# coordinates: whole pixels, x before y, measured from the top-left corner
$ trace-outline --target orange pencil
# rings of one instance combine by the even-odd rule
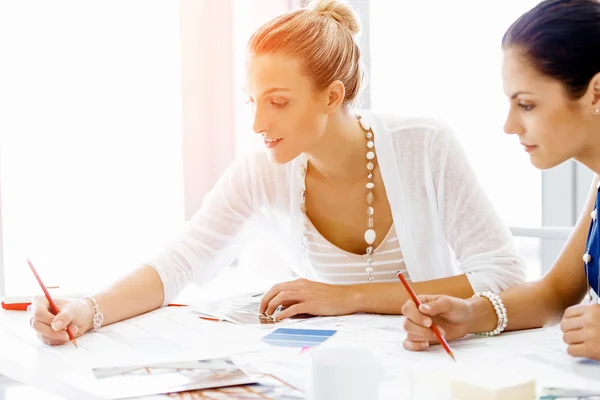
[[[33,265],[31,261],[27,258],[27,262],[44,293],[49,303],[51,311],[54,315],[58,315],[60,311],[58,307],[52,298]],[[73,335],[69,327],[68,326],[66,330],[69,336],[70,340],[74,345],[77,349],[77,345]]]
[[[451,358],[455,361],[456,360],[447,342],[440,332],[436,325],[435,325],[432,320],[432,324],[430,328],[433,332],[439,341],[442,346]],[[414,302],[418,308],[421,304],[416,294],[403,276],[401,272],[398,272],[397,275],[400,280],[403,284],[409,294]]]

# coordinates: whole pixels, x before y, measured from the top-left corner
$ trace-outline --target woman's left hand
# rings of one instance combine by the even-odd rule
[[[304,279],[298,279],[274,285],[262,298],[259,312],[271,316],[279,306],[286,308],[275,316],[276,321],[291,317],[298,314],[306,314],[322,316],[345,315],[356,312],[355,307],[355,299],[356,289],[352,286],[324,284]]]
[[[560,326],[563,333],[563,339],[568,346],[568,354],[574,357],[583,357],[598,360],[600,360],[600,304],[587,304],[583,305],[579,305],[568,308],[565,312]]]

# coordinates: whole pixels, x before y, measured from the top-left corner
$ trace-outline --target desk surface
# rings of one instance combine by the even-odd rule
[[[65,397],[60,397],[39,389],[19,383],[3,376],[0,376],[0,400],[37,400],[41,399],[48,400],[65,400]]]
[[[473,338],[451,344],[459,363],[454,365],[441,349],[435,347],[424,353],[407,352],[401,348],[401,317],[358,315],[344,317],[315,319],[307,327],[339,330],[330,340],[321,346],[330,343],[359,345],[369,347],[381,355],[385,379],[381,387],[381,399],[419,399],[426,398],[449,399],[449,371],[456,370],[458,366],[478,369],[491,367],[526,374],[536,379],[538,389],[544,386],[566,386],[600,390],[600,364],[579,363],[567,356],[558,331],[554,328],[521,332],[506,333],[494,338]],[[0,329],[2,337],[0,343],[0,373],[57,395],[56,399],[67,398],[82,399],[95,397],[81,393],[85,385],[75,386],[69,383],[89,377],[91,371],[74,371],[70,364],[48,356],[46,349],[32,346],[15,335],[6,334],[6,329]],[[25,386],[5,383],[6,387],[0,386],[0,399],[14,399],[40,398],[35,389]],[[9,327],[19,326],[21,330],[28,320],[28,313],[0,311],[0,326]],[[289,359],[274,367],[276,371],[283,371],[287,368],[296,368],[293,372],[302,379],[307,374],[296,365],[290,366]],[[215,329],[221,333],[225,330],[234,330],[237,326],[205,322],[206,329]],[[173,312],[189,312],[178,308],[162,309],[163,314]],[[19,354],[20,360],[9,360],[5,354]],[[268,332],[258,330],[256,337],[261,337]],[[264,362],[261,367],[269,364]],[[303,323],[294,325],[300,327]]]

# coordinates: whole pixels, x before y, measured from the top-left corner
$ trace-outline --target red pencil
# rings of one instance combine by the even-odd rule
[[[432,321],[432,324],[430,328],[433,332],[439,341],[442,346],[451,358],[455,361],[456,360],[447,342],[440,332],[436,325]],[[411,287],[404,277],[401,272],[398,272],[397,275],[400,280],[403,284],[409,294],[414,302],[418,308],[421,304],[416,294]]]
[[[27,258],[27,262],[44,293],[49,303],[51,311],[54,315],[58,315],[60,311],[56,304],[52,298],[33,265],[31,261]],[[70,340],[74,345],[77,349],[77,345],[73,335],[69,327],[68,326],[66,330],[70,339]]]

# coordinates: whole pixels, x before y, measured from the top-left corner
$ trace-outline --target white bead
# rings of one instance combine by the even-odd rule
[[[366,139],[371,139],[373,136],[371,132],[367,132],[366,137],[368,138]]]
[[[374,188],[374,184],[373,182],[369,182],[366,184],[366,188],[368,189],[372,189]]]
[[[372,162],[368,162],[367,164],[367,168],[370,172],[371,171],[374,169],[374,164]]]
[[[368,179],[372,179],[373,176],[372,173],[369,173],[367,176]]]
[[[370,125],[364,118],[360,118],[359,121],[361,126],[365,131],[369,131],[370,129]]]
[[[364,270],[368,273],[373,273],[374,271],[375,270],[371,267],[368,267]]]
[[[593,221],[596,221],[597,219],[598,214],[596,209],[594,209],[591,213],[591,217]]]
[[[367,147],[370,149],[374,147],[374,142],[370,140],[367,143]]]
[[[367,199],[367,203],[370,205],[372,204],[374,200],[374,196],[372,192],[368,192],[366,199]]]
[[[372,151],[370,151],[366,153],[366,155],[367,159],[371,160],[375,158],[375,153]]]
[[[499,334],[506,328],[508,321],[507,313],[501,298],[496,294],[488,291],[486,292],[475,293],[475,297],[484,297],[488,299],[494,308],[497,318],[497,325],[495,329],[489,332],[480,333],[480,335],[485,336],[494,336]]]
[[[585,253],[583,256],[583,260],[585,263],[589,263],[592,259],[591,255],[589,253]]]
[[[374,209],[373,207],[369,207],[368,206],[367,211],[368,216],[372,216],[374,213]]]
[[[369,230],[366,230],[364,235],[365,239],[365,240],[369,245],[373,244],[376,238],[376,234],[375,230],[371,229],[367,229]]]

